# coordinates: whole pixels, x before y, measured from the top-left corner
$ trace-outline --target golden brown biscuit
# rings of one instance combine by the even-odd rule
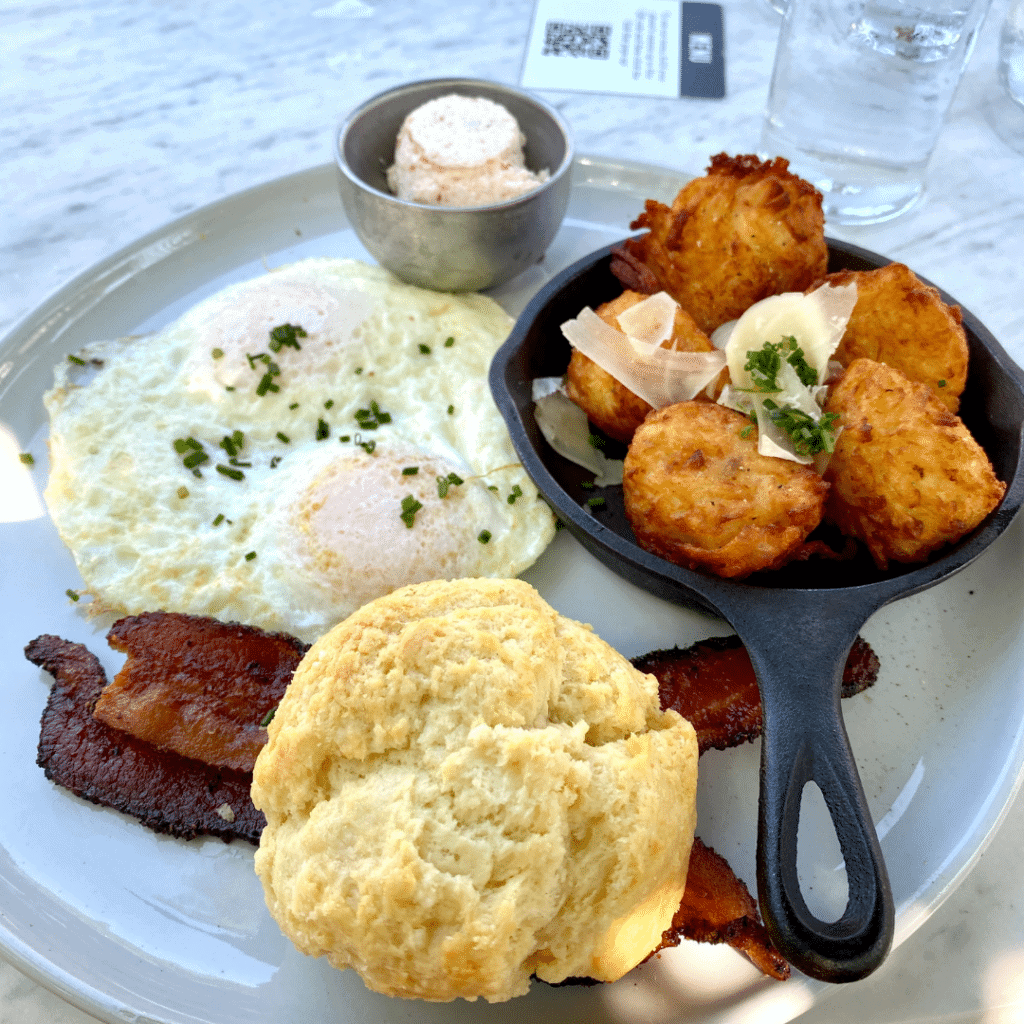
[[[570,399],[583,409],[592,423],[614,439],[628,443],[637,427],[652,409],[650,405],[587,356],[573,349],[567,373],[566,392]],[[689,315],[680,308],[675,313],[672,336],[661,346],[679,351],[709,352],[714,350],[714,346]],[[595,312],[611,327],[621,331],[617,318],[619,314],[646,299],[647,295],[626,289],[620,296],[598,307]]]
[[[653,412],[635,434],[625,460],[623,487],[626,513],[642,548],[690,569],[703,569],[724,577],[743,577],[759,570],[780,567],[796,555],[807,536],[820,522],[828,487],[812,468],[787,460],[759,455],[756,428],[747,417],[717,404],[687,401]]]
[[[951,412],[958,411],[959,398],[966,384],[969,352],[960,307],[946,305],[937,289],[924,284],[906,265],[894,263],[875,270],[858,272],[846,270],[826,277],[830,284],[839,285],[855,282],[857,286],[857,302],[834,358],[846,367],[859,357],[885,363],[898,369],[909,378],[926,384]]]
[[[302,661],[269,727],[269,739],[255,766],[252,795],[268,819],[255,861],[272,915],[301,951],[357,970],[370,989],[392,995],[438,1001],[460,998],[499,1001],[527,992],[532,974],[554,983],[574,975],[614,981],[656,948],[681,902],[696,816],[697,741],[692,727],[674,711],[661,711],[656,679],[637,670],[587,627],[559,615],[524,581],[475,579],[410,585],[365,606],[317,642]]]
[[[825,476],[831,485],[825,515],[845,533],[866,543],[878,567],[885,569],[890,561],[918,562],[974,529],[998,504],[1005,491],[988,458],[959,418],[946,408],[925,385],[908,379],[900,370],[869,359],[855,359],[832,390],[824,409],[838,414],[843,428]]]
[[[646,234],[627,240],[621,248],[625,257],[613,261],[613,269],[626,286],[654,291],[653,282],[670,293],[695,320],[699,328],[709,335],[720,325],[739,316],[756,301],[787,291],[804,291],[826,273],[828,259],[821,194],[811,184],[789,172],[787,160],[780,158],[764,162],[752,155],[729,157],[725,153],[713,156],[706,176],[692,180],[678,193],[671,207],[650,199],[632,228],[649,228]]]

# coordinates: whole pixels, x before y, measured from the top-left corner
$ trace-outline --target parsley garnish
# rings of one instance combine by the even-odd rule
[[[290,437],[279,430],[275,436],[283,443],[290,443]]]
[[[217,464],[215,467],[217,472],[234,480],[238,481],[244,479],[245,474],[239,469],[232,468],[222,464]]]
[[[27,466],[32,466],[36,463],[31,453],[25,452],[19,453],[19,459],[21,463]]]
[[[67,357],[68,361],[73,364],[79,366],[85,366],[86,362],[82,359],[74,355],[70,354]]]
[[[488,543],[492,536],[491,532],[487,530],[483,530],[478,536],[478,541],[483,544]]]
[[[264,715],[259,724],[261,728],[266,728],[274,718],[277,708],[277,704]]]
[[[444,347],[448,348],[453,346],[455,342],[455,338],[453,336],[449,336],[444,343]]]
[[[522,496],[523,492],[521,486],[516,483],[507,498],[508,505],[514,504],[518,497]]]
[[[249,552],[244,555],[246,561],[251,561],[257,558],[257,554],[254,550]]]
[[[75,591],[70,588],[66,590],[66,596],[75,602],[79,601],[80,595]]]
[[[401,472],[403,476],[408,476],[417,475],[419,471],[419,466],[409,466],[403,468]]]
[[[315,437],[317,441],[326,440],[330,435],[330,428],[326,421],[321,418],[318,421]]]
[[[420,354],[427,355],[431,353],[431,347],[423,343],[420,343],[418,346]]]
[[[218,526],[225,521],[225,517],[223,513],[219,513],[212,522],[212,526]]]

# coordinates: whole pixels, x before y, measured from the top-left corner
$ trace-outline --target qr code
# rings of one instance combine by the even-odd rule
[[[610,41],[612,26],[605,24],[583,24],[572,22],[546,21],[542,55],[581,57],[591,59],[607,60],[610,56]]]

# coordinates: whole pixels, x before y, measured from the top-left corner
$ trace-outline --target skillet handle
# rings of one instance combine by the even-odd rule
[[[895,915],[890,887],[880,848],[844,726],[840,707],[842,674],[849,651],[863,618],[822,626],[820,603],[810,633],[796,621],[766,637],[763,624],[754,637],[744,638],[757,675],[762,699],[763,719],[757,862],[758,893],[762,915],[772,940],[791,964],[810,976],[829,982],[847,982],[865,977],[880,965],[891,947]],[[809,909],[800,890],[797,872],[797,838],[801,798],[806,782],[815,781],[824,797],[844,857],[848,883],[848,902],[842,917],[833,923],[820,920]]]

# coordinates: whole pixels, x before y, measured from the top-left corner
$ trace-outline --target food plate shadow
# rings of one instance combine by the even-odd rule
[[[841,982],[863,978],[881,965],[892,943],[895,913],[887,874],[839,707],[839,682],[849,649],[861,628],[876,611],[900,598],[925,590],[968,566],[1010,525],[1024,501],[1024,374],[975,315],[963,310],[971,371],[961,400],[960,417],[987,453],[998,477],[1008,485],[1002,503],[975,531],[924,564],[877,570],[867,556],[850,563],[805,561],[770,574],[758,573],[740,582],[703,575],[654,556],[638,546],[615,487],[602,490],[607,504],[596,513],[587,504],[591,474],[555,452],[545,441],[533,414],[533,379],[563,375],[571,353],[559,327],[586,306],[594,308],[618,295],[623,287],[611,273],[612,244],[568,267],[535,295],[491,365],[490,385],[524,467],[566,527],[593,555],[629,581],[668,601],[701,608],[727,620],[746,645],[757,673],[764,708],[757,855],[758,894],[762,913],[774,942],[795,967],[822,981]],[[835,923],[818,920],[804,901],[797,878],[796,849],[800,799],[806,782],[815,782],[823,794],[848,868],[849,898],[844,914]],[[829,239],[829,271],[875,269],[891,261],[847,243]],[[949,305],[957,300],[941,292]]]

